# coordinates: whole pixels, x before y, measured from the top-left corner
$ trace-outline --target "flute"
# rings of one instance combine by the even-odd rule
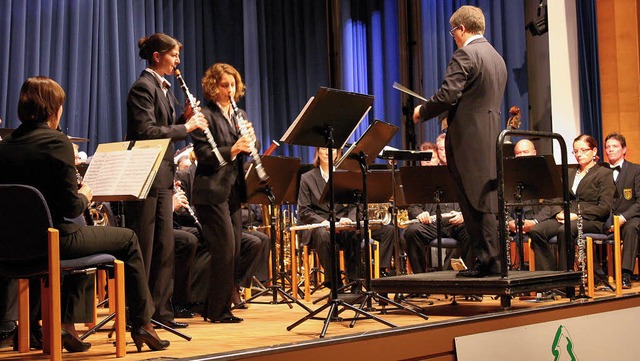
[[[398,226],[401,228],[404,228],[410,225],[415,224],[422,223],[417,219],[412,219],[405,221],[401,221]],[[448,212],[450,213],[443,213],[440,217],[444,220],[451,218],[452,218],[456,215],[452,212]],[[436,220],[436,215],[433,215],[429,216],[430,223],[434,223]]]
[[[183,78],[179,69],[175,68],[174,70],[174,74],[179,83],[181,88],[184,92],[187,99],[194,113],[197,112],[197,102],[195,98],[189,90]],[[203,131],[207,140],[211,147],[213,152],[217,159],[220,167],[224,167],[227,163],[218,149],[217,145],[213,137],[209,128],[207,126]]]
[[[316,223],[314,224],[309,224],[294,226],[290,227],[289,230],[293,231],[306,230],[310,230],[318,228],[325,228],[329,229],[330,225],[322,223]],[[335,224],[336,230],[340,230],[349,229],[354,227],[358,224],[356,222],[352,222],[348,224]],[[378,226],[383,225],[383,220],[372,220],[368,222],[370,226]],[[365,223],[361,220],[360,224],[362,227]]]
[[[250,156],[252,157],[253,161],[257,174],[259,178],[262,182],[267,182],[268,178],[261,161],[258,151],[255,147],[255,141],[251,147]],[[232,107],[240,132],[242,137],[249,137],[247,123],[246,121],[240,112],[232,96],[230,96],[230,100]]]

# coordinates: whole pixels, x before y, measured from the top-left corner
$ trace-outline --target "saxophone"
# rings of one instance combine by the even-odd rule
[[[255,142],[253,142],[251,148],[250,155],[252,158],[254,166],[256,170],[258,176],[261,181],[266,183],[268,179],[267,175],[262,164],[258,151],[255,147]],[[242,137],[249,137],[248,126],[247,122],[242,115],[239,110],[234,100],[233,95],[231,95],[230,100],[236,121],[240,131]]]
[[[182,78],[180,70],[174,68],[174,74],[179,83],[181,88],[184,92],[187,99],[190,105],[194,112],[197,112],[197,102],[195,98],[188,88],[183,78]],[[215,155],[219,163],[219,166],[222,167],[227,164],[220,152],[208,126],[204,131],[205,136],[212,149],[213,154]]]

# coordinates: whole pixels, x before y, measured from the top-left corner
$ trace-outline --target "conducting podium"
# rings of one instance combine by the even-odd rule
[[[346,142],[369,112],[373,103],[373,96],[328,88],[320,88],[314,97],[310,98],[296,119],[283,136],[281,141],[290,144],[317,147],[325,147],[331,149],[342,149]],[[319,319],[324,320],[324,326],[319,337],[324,337],[330,322],[344,320],[338,316],[345,308],[393,327],[393,325],[365,311],[359,309],[340,298],[337,290],[338,278],[336,254],[336,228],[333,171],[334,167],[334,160],[330,151],[328,159],[328,178],[330,218],[330,249],[332,254],[329,267],[333,270],[331,280],[331,296],[327,303],[288,327],[287,331],[310,319]],[[315,318],[316,315],[329,307],[327,318]],[[344,307],[340,311],[338,307]]]

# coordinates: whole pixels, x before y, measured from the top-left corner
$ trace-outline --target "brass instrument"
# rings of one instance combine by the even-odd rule
[[[368,206],[368,218],[370,222],[375,220],[376,221],[380,221],[380,223],[386,225],[390,224],[392,216],[390,211],[391,207],[391,203],[369,203]]]

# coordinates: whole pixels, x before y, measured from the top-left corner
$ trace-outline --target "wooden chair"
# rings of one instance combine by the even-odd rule
[[[614,259],[614,263],[607,261],[609,274],[614,274],[615,284],[615,292],[617,296],[622,295],[622,246],[620,236],[620,231],[619,216],[613,216],[614,232],[610,234],[593,234],[589,233],[585,234],[586,243],[587,261],[588,296],[593,297],[595,292],[594,267],[594,258],[593,253],[594,245],[605,245],[607,248],[607,255],[613,255]]]
[[[441,240],[441,245],[442,249],[452,249],[460,247],[460,243],[457,239],[453,238],[443,237]],[[427,253],[427,268],[433,267],[432,258],[432,249],[438,249],[437,242],[437,238],[427,243],[426,251]],[[445,263],[443,258],[443,264],[442,266],[445,270],[447,266]],[[435,264],[437,267],[437,257]]]
[[[59,246],[59,231],[53,227],[50,213],[45,199],[37,189],[30,185],[0,185],[0,248],[4,251],[0,252],[0,274],[6,277],[17,279],[19,283],[18,308],[19,312],[18,323],[18,349],[20,353],[29,352],[29,278],[41,278],[41,298],[43,333],[43,352],[50,355],[51,360],[60,360],[62,351],[61,330],[61,277],[66,273],[82,271],[94,271],[98,266],[108,265],[114,268],[115,285],[112,296],[116,306],[116,355],[121,358],[126,354],[124,290],[124,264],[108,254],[97,254],[75,259],[61,260]]]

